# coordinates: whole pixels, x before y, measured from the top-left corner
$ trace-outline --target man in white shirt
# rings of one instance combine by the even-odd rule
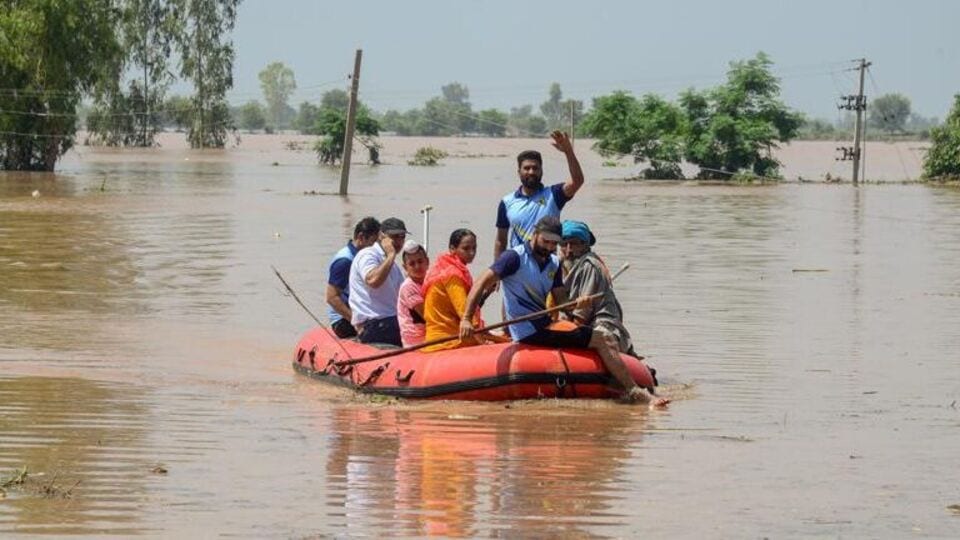
[[[379,239],[375,244],[359,251],[351,264],[349,282],[349,302],[352,313],[352,325],[357,328],[359,341],[363,343],[381,343],[402,346],[396,308],[400,287],[404,279],[401,269],[396,263],[396,258],[404,243],[407,233],[404,222],[396,218],[388,218],[381,223]]]

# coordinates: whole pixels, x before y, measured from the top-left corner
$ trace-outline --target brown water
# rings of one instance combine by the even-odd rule
[[[630,183],[599,178],[629,175],[630,167],[602,167],[599,156],[583,152],[589,182],[564,213],[590,222],[599,239],[597,250],[614,265],[633,264],[616,286],[639,348],[659,370],[675,403],[664,413],[610,403],[381,403],[299,377],[290,368],[292,346],[312,322],[283,291],[269,267],[275,264],[319,315],[327,261],[363,215],[398,216],[419,232],[422,205],[433,204],[431,247],[438,250],[450,229],[469,225],[484,245],[473,272],[490,262],[496,200],[516,185],[512,155],[527,142],[451,140],[440,143],[488,157],[448,159],[442,168],[412,168],[401,164],[355,168],[350,198],[304,195],[304,191],[336,192],[339,174],[313,165],[310,153],[285,150],[274,140],[248,138],[238,150],[194,152],[171,145],[149,152],[80,149],[66,158],[57,176],[0,173],[0,478],[26,465],[31,482],[0,499],[0,534],[292,537],[360,536],[577,537],[960,537],[960,519],[946,507],[960,502],[960,356],[960,191],[912,185],[790,185],[733,187]],[[387,140],[386,161],[400,164],[423,141]],[[556,152],[540,141],[549,177],[563,176],[564,166]],[[827,161],[817,143],[787,150]],[[794,157],[787,170],[801,170],[809,161]]]

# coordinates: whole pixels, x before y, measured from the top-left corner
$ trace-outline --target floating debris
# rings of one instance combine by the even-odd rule
[[[954,515],[960,515],[960,504],[954,504],[946,506],[947,510],[951,511]]]
[[[816,268],[810,269],[798,268],[794,268],[791,272],[797,273],[808,272],[812,273],[823,272],[829,272],[829,269],[822,269]]]
[[[0,482],[0,488],[4,489],[15,486],[20,486],[24,484],[29,474],[26,466],[25,466],[15,472],[11,477]]]
[[[162,475],[166,475],[168,473],[168,469],[162,464],[157,464],[156,466],[152,468],[150,472],[154,474]]]

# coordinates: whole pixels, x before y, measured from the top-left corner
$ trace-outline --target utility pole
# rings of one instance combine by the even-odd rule
[[[856,111],[854,141],[852,147],[840,147],[836,149],[842,152],[842,156],[836,159],[840,161],[853,160],[852,185],[858,185],[861,171],[861,162],[865,153],[863,147],[865,143],[863,136],[865,125],[863,116],[867,106],[866,97],[863,93],[865,71],[872,63],[863,58],[855,61],[860,64],[854,69],[859,71],[859,81],[858,94],[842,96],[838,109]]]
[[[357,49],[355,57],[355,62],[351,85],[350,97],[347,115],[346,130],[342,160],[339,194],[342,196],[347,196],[352,149],[352,142],[355,128],[357,104],[360,71],[362,55],[362,49]]]
[[[571,146],[573,146],[575,134],[575,119],[576,121],[575,112],[575,102],[571,98],[569,107],[570,111],[570,136]]]

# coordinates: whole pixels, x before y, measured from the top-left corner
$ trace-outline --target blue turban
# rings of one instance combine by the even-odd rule
[[[591,246],[595,244],[596,240],[593,234],[585,223],[577,221],[565,220],[562,224],[562,236],[564,239],[571,238],[576,238]]]

